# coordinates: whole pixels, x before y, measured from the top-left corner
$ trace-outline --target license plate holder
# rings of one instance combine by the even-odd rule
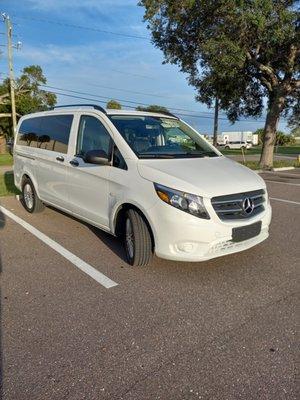
[[[261,232],[261,227],[262,223],[263,222],[259,221],[252,224],[240,227],[234,228],[232,230],[232,241],[235,242],[239,242],[247,240],[252,238],[256,236]]]

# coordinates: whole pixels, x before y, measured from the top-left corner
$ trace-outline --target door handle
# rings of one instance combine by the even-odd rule
[[[70,164],[75,167],[79,166],[79,162],[76,160],[72,160],[71,159]]]
[[[57,156],[56,159],[57,161],[64,162],[64,157],[62,156]]]

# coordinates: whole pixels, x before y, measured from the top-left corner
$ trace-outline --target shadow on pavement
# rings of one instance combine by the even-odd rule
[[[3,357],[2,338],[2,298],[1,287],[0,289],[0,399],[2,399],[3,389]],[[5,223],[5,218],[4,214],[3,214],[0,209],[0,275],[2,272],[1,249],[1,237],[3,237],[3,235],[1,235],[1,231],[4,227]]]
[[[122,244],[122,240],[110,234],[105,232],[100,229],[93,226],[77,218],[54,207],[47,205],[47,209],[48,208],[63,215],[76,221],[88,227],[91,232],[100,240],[113,252],[123,261],[127,263],[126,258],[126,256],[124,248]]]
[[[87,224],[86,223],[87,226],[90,230],[92,232],[108,247],[123,261],[127,263],[125,251],[124,247],[122,244],[122,239],[111,235],[111,234],[105,232],[91,225]]]

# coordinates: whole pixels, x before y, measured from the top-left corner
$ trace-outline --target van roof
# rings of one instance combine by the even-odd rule
[[[83,105],[68,105],[66,106],[61,106],[55,107],[49,110],[42,111],[24,115],[21,119],[24,119],[41,116],[45,116],[53,114],[65,114],[69,112],[88,111],[95,111],[110,116],[110,115],[142,116],[148,116],[161,117],[173,119],[180,119],[177,116],[170,113],[142,111],[122,109],[123,110],[113,109],[102,109],[91,106]]]
[[[50,111],[55,111],[67,109],[70,111],[77,111],[85,109],[93,109],[101,112],[107,115],[139,115],[143,116],[147,115],[152,116],[165,116],[171,118],[177,118],[178,120],[178,117],[169,112],[158,112],[142,111],[122,109],[121,110],[117,109],[105,109],[95,104],[69,104],[71,105],[54,106],[52,110]]]

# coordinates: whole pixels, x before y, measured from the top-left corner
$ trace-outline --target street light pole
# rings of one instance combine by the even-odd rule
[[[16,116],[15,93],[15,82],[14,78],[13,61],[13,52],[12,47],[13,49],[12,40],[12,25],[9,16],[4,13],[2,14],[6,27],[7,40],[8,60],[9,77],[10,87],[11,110],[11,111],[13,130],[13,136],[15,136],[17,123]]]
[[[216,95],[215,102],[215,106],[214,119],[214,123],[213,140],[213,145],[216,146],[217,146],[217,142],[218,128],[218,120],[219,104],[219,100],[217,96]]]

